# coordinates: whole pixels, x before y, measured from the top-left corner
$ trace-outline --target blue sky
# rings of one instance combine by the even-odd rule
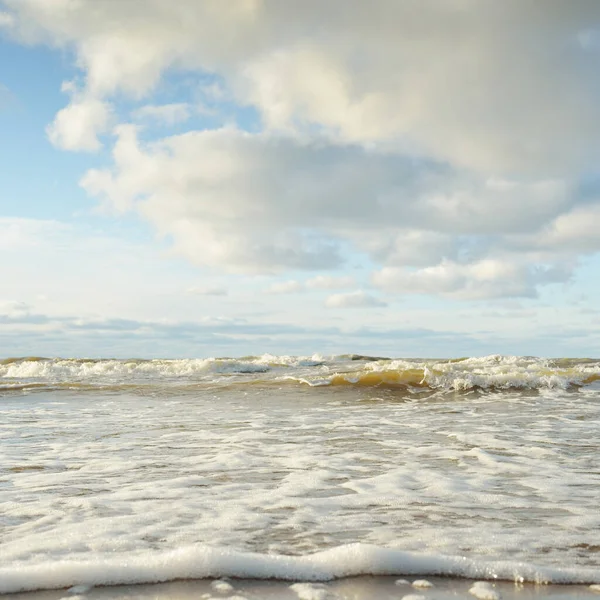
[[[600,156],[600,83],[597,71],[600,6],[581,0],[537,7],[483,0],[452,3],[377,0],[370,11],[361,2],[333,0],[325,13],[320,3],[259,0],[152,2],[96,0],[0,0],[0,247],[0,355],[181,357],[262,354],[359,353],[400,356],[459,356],[497,353],[592,357],[600,353],[598,294],[600,204],[597,167]]]

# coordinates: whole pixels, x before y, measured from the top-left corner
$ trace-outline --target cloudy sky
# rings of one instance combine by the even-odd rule
[[[362,353],[402,356],[458,356],[496,353],[553,356],[595,356],[600,354],[600,3],[596,0],[302,0],[0,0],[0,355],[126,356],[163,357],[263,354]]]

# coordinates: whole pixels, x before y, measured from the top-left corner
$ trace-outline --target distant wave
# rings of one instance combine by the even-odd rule
[[[435,359],[390,359],[349,354],[329,357],[318,355],[300,357],[267,355],[237,358],[179,359],[89,359],[32,357],[8,358],[0,361],[0,392],[64,388],[87,390],[141,388],[164,386],[200,387],[206,385],[305,385],[313,387],[347,386],[396,388],[410,390],[444,390],[461,392],[477,389],[485,390],[568,389],[586,386],[600,380],[600,361],[592,359],[550,359],[499,355],[445,360]]]

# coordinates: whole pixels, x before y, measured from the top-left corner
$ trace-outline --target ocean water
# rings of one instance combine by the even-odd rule
[[[452,360],[382,359],[354,356],[267,356],[197,360],[95,360],[20,358],[0,361],[0,593],[91,584],[137,583],[186,578],[231,576],[316,581],[357,574],[438,575],[537,582],[600,583],[600,361],[493,356]]]

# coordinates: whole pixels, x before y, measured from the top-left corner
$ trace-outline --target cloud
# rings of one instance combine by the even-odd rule
[[[30,314],[32,307],[27,303],[20,301],[11,300],[9,301],[0,301],[0,314],[6,317],[17,318]]]
[[[335,267],[342,262],[334,229],[345,220],[344,213],[357,212],[368,216],[369,210],[365,203],[371,195],[370,185],[373,178],[403,177],[400,168],[387,168],[375,157],[370,166],[364,164],[362,150],[358,148],[334,148],[316,143],[303,144],[291,139],[249,134],[235,130],[198,131],[165,139],[150,146],[140,144],[132,127],[122,127],[114,150],[115,166],[114,170],[90,171],[81,182],[89,193],[97,195],[119,211],[134,210],[155,225],[160,233],[172,237],[175,250],[198,264],[222,267],[231,271],[274,272],[284,269],[323,269]],[[319,226],[315,227],[315,215],[320,211]]]
[[[46,129],[48,137],[52,144],[64,150],[93,152],[99,150],[102,145],[97,136],[108,131],[112,116],[111,105],[92,96],[83,95],[73,90],[72,84],[67,84],[64,89],[72,92],[73,98],[70,104],[58,112],[54,120]]]
[[[272,294],[285,294],[296,293],[304,291],[305,289],[302,283],[294,280],[289,281],[277,282],[272,284],[266,291],[267,293]]]
[[[13,15],[9,13],[2,11],[0,11],[0,28],[9,28],[13,26],[15,21],[15,19]]]
[[[0,248],[8,252],[21,251],[38,247],[43,246],[45,241],[52,240],[67,233],[69,229],[68,225],[55,220],[33,219],[14,217],[0,217]]]
[[[422,355],[435,344],[439,355],[456,355],[457,348],[488,352],[494,349],[499,338],[487,336],[483,344],[471,333],[456,331],[437,331],[429,328],[352,326],[343,329],[329,326],[298,326],[286,322],[246,320],[233,318],[213,317],[195,320],[148,320],[128,318],[93,318],[71,314],[57,316],[41,313],[35,315],[24,314],[7,322],[0,310],[0,340],[6,356],[88,356],[145,357],[156,358],[157,354],[164,357],[240,356],[256,353],[256,347],[273,352],[310,355],[316,351],[334,354],[348,353],[365,349],[376,349],[382,355],[395,355],[413,350],[416,354]]]
[[[5,301],[0,303],[0,325],[7,326],[43,326],[52,322],[52,318],[47,315],[36,313],[31,305],[25,302],[19,301]]]
[[[446,260],[435,266],[414,270],[391,267],[386,267],[374,273],[372,283],[388,292],[398,292],[404,294],[429,294],[445,296],[461,299],[483,299],[509,297],[535,297],[537,293],[537,286],[546,283],[564,282],[570,277],[570,270],[557,268],[533,268],[510,261],[490,258],[467,264],[463,264]]]
[[[462,246],[457,232],[441,232],[419,229],[389,228],[382,224],[382,228],[377,230],[359,231],[353,235],[357,247],[367,252],[372,259],[390,266],[425,266],[434,265],[443,259],[457,257]],[[475,227],[470,231],[476,231]]]
[[[238,272],[273,273],[287,269],[328,269],[343,263],[341,244],[349,244],[378,264],[388,267],[438,267],[439,272],[447,270],[448,261],[467,265],[490,260],[528,264],[525,270],[560,261],[560,240],[550,238],[543,258],[539,253],[538,233],[571,208],[575,196],[561,180],[526,183],[478,177],[434,162],[368,151],[360,147],[333,145],[322,139],[305,140],[265,133],[252,134],[234,129],[195,131],[149,143],[141,143],[133,126],[121,126],[117,132],[113,170],[90,170],[82,180],[84,188],[118,211],[133,211],[152,223],[161,234],[173,240],[174,250],[195,263]],[[500,294],[531,294],[530,284],[510,283],[502,290],[501,281],[491,288]],[[336,286],[334,279],[314,279],[306,283],[308,287]],[[418,287],[435,293],[439,286],[427,283]],[[468,278],[460,275],[452,280],[466,283]],[[399,292],[403,286],[386,286]]]
[[[331,276],[319,275],[302,282],[295,280],[291,280],[280,282],[275,282],[265,291],[270,294],[284,294],[299,293],[316,289],[327,290],[351,287],[356,286],[356,281],[353,277],[345,276]]]
[[[355,286],[356,282],[355,278],[348,276],[333,276],[319,275],[315,277],[307,280],[305,284],[307,288],[316,289],[341,289]]]
[[[593,0],[553,1],[537,4],[510,0],[499,5],[492,0],[464,0],[457,2],[378,0],[367,7],[358,0],[333,0],[325,7],[315,0],[306,1],[300,11],[293,0],[270,3],[242,0],[223,3],[185,0],[176,3],[99,0],[60,1],[49,4],[46,0],[4,0],[19,36],[28,41],[45,41],[75,47],[79,67],[85,72],[87,92],[100,99],[121,91],[136,98],[150,92],[168,69],[181,68],[224,73],[240,102],[255,104],[270,128],[295,129],[302,123],[318,125],[347,142],[395,142],[399,140],[440,159],[483,172],[512,173],[562,173],[595,165],[600,154],[600,125],[595,67],[599,45],[584,40],[600,19],[600,8]]]
[[[139,120],[148,119],[154,120],[169,125],[185,122],[190,116],[190,106],[186,103],[172,103],[163,105],[145,105],[135,110],[133,113],[134,118]]]
[[[532,2],[483,0],[462,0],[455,2],[392,0],[332,0],[325,6],[316,0],[267,2],[253,0],[154,2],[98,0],[4,0],[14,36],[24,41],[46,43],[73,51],[82,76],[67,88],[72,99],[47,130],[52,143],[69,150],[97,150],[123,99],[140,105],[134,115],[175,124],[186,115],[180,104],[155,105],[151,96],[168,74],[184,72],[215,79],[213,102],[223,101],[256,111],[262,130],[251,135],[231,127],[140,141],[133,126],[121,125],[115,131],[112,168],[88,171],[81,184],[115,211],[132,212],[151,224],[180,254],[196,264],[241,273],[273,273],[338,269],[350,254],[375,265],[374,282],[393,293],[427,293],[459,298],[528,297],[549,282],[569,280],[580,256],[600,251],[591,223],[600,213],[600,198],[583,198],[578,179],[595,168],[600,158],[600,88],[596,66],[600,49],[595,31],[600,23],[600,5],[594,0]]]
[[[515,244],[518,248],[519,242],[523,243],[533,249],[554,252],[558,250],[564,255],[573,254],[587,254],[594,253],[600,250],[600,237],[598,233],[598,223],[600,223],[600,203],[596,202],[575,207],[569,211],[559,215],[534,236],[524,236],[515,240]]]
[[[330,295],[326,300],[324,305],[328,308],[360,308],[383,307],[387,306],[387,304],[378,298],[360,290],[352,292],[336,294]]]

